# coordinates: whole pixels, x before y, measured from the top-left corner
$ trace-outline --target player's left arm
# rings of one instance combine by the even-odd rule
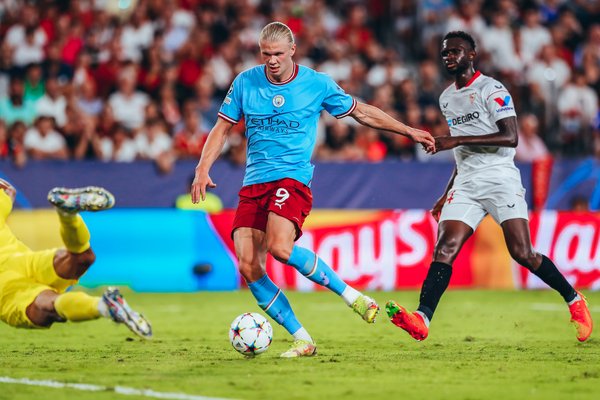
[[[476,145],[481,146],[515,147],[518,145],[517,120],[513,115],[496,121],[498,132],[490,134],[478,136],[450,136],[436,137],[435,142],[436,152],[451,149],[460,146]]]
[[[376,129],[390,132],[406,136],[410,138],[414,141],[422,144],[429,151],[435,151],[435,145],[433,136],[429,132],[411,127],[395,119],[377,107],[358,102],[355,108],[349,115],[353,117],[356,121],[363,125]]]

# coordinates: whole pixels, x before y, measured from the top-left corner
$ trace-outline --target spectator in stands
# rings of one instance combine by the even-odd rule
[[[123,51],[119,41],[116,39],[112,39],[107,47],[106,56],[102,60],[94,72],[94,77],[96,81],[100,96],[105,99],[117,86],[119,79],[119,75],[122,68]]]
[[[10,142],[7,127],[5,122],[0,119],[0,159],[8,159],[10,155]]]
[[[367,76],[367,81],[370,86],[377,87],[386,84],[397,84],[409,77],[409,70],[401,61],[396,52],[389,48],[383,55],[381,59],[369,69]]]
[[[43,116],[39,116],[33,126],[26,131],[24,141],[25,148],[30,158],[38,160],[66,160],[69,156],[66,140],[60,133],[55,130],[54,121],[53,117]]]
[[[96,128],[96,121],[91,117],[83,113],[73,104],[69,104],[66,108],[67,122],[62,130],[65,137],[71,158],[76,160],[87,159],[98,159],[101,153],[99,141],[96,138],[95,130]]]
[[[354,140],[355,132],[354,127],[344,122],[335,119],[331,124],[326,127],[325,141],[317,147],[315,153],[315,159],[325,161],[355,161],[363,159],[363,153],[357,146]]]
[[[97,90],[95,81],[92,79],[86,79],[78,87],[75,102],[80,112],[90,117],[97,117],[103,111],[103,102],[97,95]]]
[[[129,162],[135,161],[138,157],[138,149],[130,131],[120,124],[115,123],[112,128],[110,135],[99,138],[98,147],[100,151],[100,157],[102,161]]]
[[[168,172],[172,169],[175,158],[172,149],[172,140],[168,133],[164,121],[154,118],[147,121],[144,128],[136,135],[135,139],[138,150],[138,154],[141,159],[151,160],[155,162],[160,172],[164,173]]]
[[[372,128],[361,125],[356,126],[355,142],[357,147],[361,152],[361,159],[371,162],[380,162],[387,156],[387,148],[385,144],[382,140],[378,131]],[[400,135],[392,135],[396,137]]]
[[[228,136],[226,145],[223,150],[223,155],[225,159],[231,163],[236,166],[245,166],[247,153],[246,152],[247,139],[246,138],[243,131],[243,126],[235,130],[232,129],[231,133]],[[243,125],[242,123],[237,125]]]
[[[27,66],[26,71],[24,83],[24,95],[25,99],[33,102],[37,102],[45,93],[45,84],[43,79],[43,75],[41,67],[39,64],[31,64]]]
[[[522,114],[519,118],[518,145],[516,148],[515,160],[522,162],[535,162],[533,161],[544,159],[550,156],[548,149],[539,135],[539,122],[537,117],[532,114]]]
[[[153,97],[158,94],[162,81],[162,75],[163,71],[162,62],[160,56],[160,48],[156,45],[151,45],[148,49],[144,51],[140,69],[138,81],[140,88]]]
[[[73,67],[78,59],[78,54],[84,49],[84,41],[83,37],[84,33],[84,29],[83,24],[78,20],[76,19],[69,22],[68,31],[62,45],[61,54],[62,62],[67,65]]]
[[[41,64],[44,79],[50,76],[53,76],[57,78],[62,85],[73,77],[73,67],[64,63],[62,59],[60,46],[58,42],[50,42],[46,48],[46,56],[44,60]]]
[[[586,83],[586,78],[583,71],[575,71],[572,78],[571,82],[564,87],[558,99],[558,106],[561,134],[562,150],[564,154],[574,156],[579,156],[591,154],[593,149],[593,123],[598,114],[598,96]]]
[[[543,95],[550,101],[554,100],[557,96],[558,91],[569,81],[571,73],[569,66],[565,61],[558,56],[555,45],[547,45],[542,47],[539,59],[533,62],[527,74],[527,79],[530,84],[538,85],[542,90]]]
[[[418,104],[423,108],[430,106],[434,106],[437,113],[438,99],[444,88],[442,83],[441,74],[437,63],[430,59],[426,59],[419,64],[419,74],[417,80],[418,80],[417,84],[419,88],[418,93]]]
[[[494,12],[491,18],[493,24],[482,32],[481,41],[483,50],[490,54],[492,64],[495,70],[499,72],[504,77],[509,77],[516,76],[522,73],[523,64],[515,48],[515,39],[508,15],[498,12]]]
[[[339,28],[336,34],[336,38],[349,46],[349,50],[355,53],[365,53],[368,45],[373,39],[373,32],[367,25],[368,20],[365,5],[359,2],[355,2],[350,4],[346,11],[347,11],[347,17],[344,22]]]
[[[585,72],[587,82],[595,89],[596,93],[600,93],[600,23],[596,23],[590,27],[587,40],[581,45],[581,66]]]
[[[201,129],[208,132],[212,127],[216,121],[219,108],[220,108],[220,101],[216,100],[214,94],[215,91],[214,84],[210,76],[205,75],[196,82],[195,89],[195,98],[196,112],[200,114]]]
[[[16,14],[19,18],[18,22],[10,27],[7,31],[4,40],[13,50],[25,43],[27,35],[28,29],[33,38],[33,44],[41,49],[47,44],[47,37],[43,28],[39,26],[39,14],[35,5],[24,1],[21,10]]]
[[[36,117],[35,103],[24,98],[24,83],[21,77],[15,75],[11,78],[9,90],[9,96],[2,99],[0,99],[0,117],[4,120],[6,124],[10,125],[17,121],[23,121],[25,124],[30,125]]]
[[[457,7],[447,20],[447,22],[444,31],[448,32],[449,31],[462,30],[473,35],[475,40],[478,41],[483,36],[486,29],[486,24],[484,19],[481,14],[482,0],[456,0]]]
[[[21,121],[17,121],[11,125],[8,132],[10,149],[13,160],[16,166],[20,168],[24,167],[27,161],[27,156],[25,148],[24,141],[25,134],[27,129],[25,124]]]
[[[25,36],[23,42],[14,48],[13,55],[13,64],[18,67],[25,68],[28,64],[35,63],[40,63],[44,57],[43,47],[36,42],[35,38],[36,28],[32,27],[27,27],[25,30]]]
[[[154,38],[154,27],[151,21],[147,17],[147,9],[144,4],[136,7],[128,21],[125,24],[121,32],[120,41],[125,58],[132,61],[137,62],[141,62],[143,52],[151,46]]]
[[[120,71],[119,76],[118,91],[112,94],[109,98],[109,103],[113,111],[116,121],[120,123],[126,128],[132,130],[137,130],[143,126],[145,118],[145,108],[150,100],[147,94],[136,90],[137,74],[135,66],[131,64]]]
[[[160,113],[169,127],[169,131],[178,123],[181,121],[181,115],[174,88],[172,85],[163,85],[160,90]]]
[[[66,98],[62,95],[60,86],[56,77],[51,76],[46,79],[45,86],[45,94],[37,101],[36,105],[37,115],[49,116],[54,118],[57,128],[61,129],[66,124],[66,110],[67,102]]]
[[[351,59],[347,56],[348,52],[347,43],[340,41],[332,41],[328,47],[328,59],[318,67],[319,71],[326,73],[337,81],[347,81],[350,77],[352,65]]]
[[[534,7],[526,9],[523,13],[523,25],[519,31],[519,54],[521,59],[526,66],[530,66],[538,56],[543,46],[551,44],[552,40],[549,29],[544,26],[540,23],[541,16],[539,10]]]
[[[178,159],[199,159],[208,135],[207,131],[201,129],[201,123],[199,114],[195,110],[193,101],[185,108],[182,128],[175,133],[173,140],[175,154]]]
[[[10,81],[11,77],[14,73],[14,68],[12,64],[12,51],[10,47],[5,43],[0,43],[0,99],[8,97]]]
[[[387,156],[392,157],[397,159],[410,160],[414,159],[415,155],[415,149],[414,142],[400,135],[385,135],[383,138],[387,145]],[[403,119],[395,112],[389,112],[394,118],[405,121],[407,125],[415,127],[419,129],[423,129],[421,110],[416,103],[411,103],[407,106]],[[431,157],[429,154],[427,157]]]

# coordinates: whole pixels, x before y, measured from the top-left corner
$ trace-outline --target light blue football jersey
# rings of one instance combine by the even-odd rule
[[[289,80],[277,84],[267,78],[265,65],[260,65],[240,73],[233,82],[222,104],[218,116],[227,121],[237,124],[243,116],[246,125],[247,151],[246,170],[243,185],[269,182],[285,178],[291,178],[310,186],[314,168],[310,161],[316,141],[317,125],[321,110],[325,110],[337,118],[345,117],[356,108],[356,100],[347,94],[326,74],[319,73],[307,67],[294,64],[294,72]]]

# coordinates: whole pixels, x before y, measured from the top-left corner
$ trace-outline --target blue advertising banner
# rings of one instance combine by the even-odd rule
[[[61,161],[31,162],[21,170],[4,160],[0,164],[0,176],[14,184],[20,192],[16,208],[39,208],[48,207],[46,197],[48,190],[55,186],[74,187],[93,185],[105,187],[113,192],[117,200],[116,208],[130,208],[149,207],[168,208],[173,207],[177,196],[186,193],[189,189],[196,161],[179,161],[170,174],[159,174],[152,162],[117,163]],[[358,209],[393,209],[400,208],[427,209],[431,207],[444,190],[454,167],[454,163],[431,163],[386,161],[379,163],[317,163],[312,188],[315,208]],[[221,198],[225,208],[235,208],[244,173],[244,168],[222,161],[218,161],[211,171],[211,177],[218,186],[212,191]],[[529,194],[527,198],[531,205],[531,165],[523,163],[520,167],[524,186]]]
[[[92,234],[91,243],[97,257],[94,264],[81,280],[80,284],[87,287],[96,287],[109,283],[115,285],[126,285],[137,291],[152,292],[187,292],[205,290],[233,290],[239,288],[239,276],[234,258],[224,243],[215,233],[207,214],[203,212],[161,209],[132,209],[130,210],[111,210],[99,213],[85,213],[84,218]]]

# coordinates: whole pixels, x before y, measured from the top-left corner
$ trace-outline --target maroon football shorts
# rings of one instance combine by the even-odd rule
[[[239,193],[239,202],[233,222],[232,233],[239,227],[249,227],[266,232],[268,213],[272,212],[293,222],[296,228],[296,241],[302,234],[301,228],[312,207],[312,193],[310,188],[302,183],[290,178],[286,178],[276,181],[243,186]]]

